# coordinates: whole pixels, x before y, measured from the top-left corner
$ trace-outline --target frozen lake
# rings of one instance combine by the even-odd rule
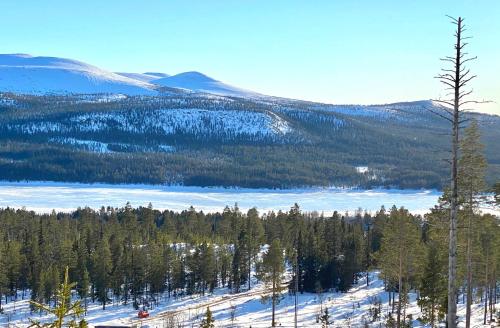
[[[393,205],[405,207],[415,213],[424,213],[436,203],[441,192],[429,190],[357,190],[312,188],[308,189],[275,190],[261,189],[237,189],[167,186],[133,185],[82,184],[62,183],[36,182],[20,183],[0,182],[0,207],[24,208],[38,212],[67,211],[86,206],[97,209],[103,206],[123,207],[129,201],[133,207],[146,206],[151,202],[156,209],[168,209],[179,211],[187,209],[192,205],[198,210],[213,212],[222,210],[226,205],[231,206],[237,203],[240,208],[245,211],[252,207],[256,207],[261,213],[271,210],[288,210],[297,202],[303,211],[316,211],[328,214],[336,210],[340,212],[353,211],[359,208],[369,211],[376,211],[383,205],[389,208]]]

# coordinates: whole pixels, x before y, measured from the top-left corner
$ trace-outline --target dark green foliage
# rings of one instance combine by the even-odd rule
[[[159,211],[149,207],[132,208],[128,205],[120,209],[106,208],[96,211],[86,208],[69,213],[55,213],[39,215],[25,210],[0,209],[0,291],[7,300],[19,291],[31,289],[33,301],[53,305],[56,301],[56,292],[66,265],[71,279],[78,282],[75,288],[83,304],[98,302],[104,306],[110,302],[132,303],[138,308],[144,306],[154,307],[162,297],[175,297],[188,294],[206,294],[218,287],[228,288],[234,292],[245,290],[250,277],[249,268],[257,267],[260,278],[272,283],[275,268],[275,302],[279,301],[279,289],[288,287],[276,284],[281,279],[285,264],[292,268],[298,259],[298,292],[319,293],[333,291],[346,291],[365,274],[367,250],[377,254],[371,266],[382,270],[381,277],[386,280],[387,291],[393,293],[399,290],[403,313],[408,294],[418,289],[426,320],[430,319],[429,310],[435,309],[435,322],[445,302],[442,292],[446,284],[447,227],[448,215],[446,208],[436,208],[424,218],[409,214],[406,210],[393,207],[389,213],[382,209],[373,216],[359,212],[352,216],[342,216],[336,213],[329,217],[302,213],[296,205],[287,212],[271,212],[261,216],[253,209],[244,214],[235,206],[220,213],[207,214],[191,208],[183,212]],[[498,223],[493,215],[478,215],[475,219],[474,260],[474,285],[476,292],[498,282],[500,244],[496,236],[500,233]],[[258,252],[264,244],[273,245],[262,263],[256,263]],[[405,316],[400,316],[401,326],[410,323]],[[295,292],[295,284],[289,284],[290,292]],[[458,256],[463,257],[463,247]],[[392,318],[397,322],[397,312]],[[367,239],[368,226],[371,236]]]
[[[16,295],[17,290],[32,289],[32,299],[40,303],[53,304],[63,269],[68,266],[71,279],[77,281],[76,290],[85,308],[89,302],[100,302],[103,308],[110,302],[132,303],[137,307],[156,305],[161,296],[175,297],[180,295],[211,293],[216,287],[229,287],[234,293],[250,288],[249,282],[262,246],[278,239],[282,241],[280,248],[286,250],[277,261],[266,261],[259,268],[266,267],[265,263],[282,263],[284,271],[285,260],[292,264],[292,251],[298,242],[294,232],[298,231],[300,279],[299,291],[331,290],[346,290],[356,281],[362,262],[363,224],[358,217],[319,217],[301,213],[296,206],[288,213],[269,213],[261,217],[254,208],[243,214],[237,207],[225,209],[223,213],[206,214],[193,208],[179,213],[155,210],[151,206],[134,209],[127,205],[121,209],[106,208],[96,211],[86,208],[69,213],[38,214],[22,210],[0,209],[0,292],[4,295]],[[283,271],[278,271],[274,278],[281,279]]]
[[[215,320],[213,319],[212,312],[211,312],[209,307],[208,306],[205,314],[205,318],[202,321],[200,325],[200,328],[214,328],[215,326],[214,324]]]
[[[322,327],[323,328],[325,328],[329,326],[330,322],[330,316],[328,310],[328,308],[325,308],[324,313],[320,316],[320,320]]]
[[[0,93],[0,98],[12,99],[16,106],[0,105],[0,180],[38,180],[125,183],[178,183],[201,186],[286,187],[319,185],[328,186],[397,186],[403,188],[441,188],[446,185],[447,172],[440,153],[447,146],[448,140],[435,137],[445,131],[445,124],[435,121],[426,110],[427,103],[412,103],[381,106],[336,106],[296,101],[269,103],[238,99],[215,99],[178,95],[170,97],[133,97],[113,102],[93,102],[81,96],[25,96]],[[293,131],[285,135],[238,135],[220,128],[211,126],[189,132],[179,129],[170,134],[162,133],[161,129],[123,131],[123,126],[112,119],[104,130],[95,131],[77,128],[82,114],[92,120],[93,115],[110,115],[119,114],[129,123],[141,127],[162,109],[190,109],[242,111],[253,113],[272,113],[290,125]],[[499,137],[497,116],[475,115],[479,121],[489,163],[488,182],[497,181],[500,173],[500,154],[494,146]],[[96,153],[84,145],[72,145],[57,143],[62,138],[97,141],[107,144],[111,153]],[[357,173],[355,166],[366,166],[371,169],[368,173]],[[43,126],[63,126],[62,131],[44,130]],[[162,151],[162,144],[176,148],[174,152]],[[366,110],[382,115],[357,116]],[[394,112],[395,116],[388,116],[387,112]]]
[[[447,293],[446,264],[442,262],[443,256],[438,254],[439,250],[437,246],[431,242],[427,250],[427,255],[423,272],[419,288],[420,293],[420,297],[418,300],[418,304],[422,309],[423,314],[422,321],[429,324],[434,327],[436,323],[442,320],[446,312],[447,302]]]

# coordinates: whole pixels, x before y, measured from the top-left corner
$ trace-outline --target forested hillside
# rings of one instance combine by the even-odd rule
[[[446,152],[449,143],[448,126],[428,110],[440,111],[440,107],[430,102],[419,102],[372,106],[332,105],[268,97],[235,98],[165,89],[161,96],[87,95],[19,95],[8,93],[0,93],[0,180],[37,180],[126,183],[181,184],[187,185],[286,188],[308,186],[354,186],[367,187],[380,186],[406,188],[441,188],[447,183]],[[500,137],[498,116],[471,114],[478,120],[489,164],[488,181],[493,182],[500,174],[500,154],[495,143]]]

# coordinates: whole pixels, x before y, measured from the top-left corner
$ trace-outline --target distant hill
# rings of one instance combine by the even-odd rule
[[[442,107],[430,101],[421,101],[374,105],[334,105],[266,96],[231,86],[197,72],[188,72],[170,76],[164,73],[112,73],[78,61],[51,57],[32,57],[28,55],[0,55],[0,180],[44,180],[90,182],[178,184],[205,186],[228,186],[280,188],[320,186],[426,188],[442,188],[448,184],[449,173],[446,163],[450,140],[448,123],[429,111],[442,111]],[[486,114],[469,114],[479,122],[488,162],[488,179],[490,183],[500,180],[500,153],[498,149],[500,117]]]
[[[23,54],[14,54],[12,55],[0,55],[0,91],[33,94],[61,94],[76,93],[80,94],[107,93],[134,95],[152,95],[156,93],[155,86],[146,82],[107,71],[85,63],[73,60],[54,57],[34,57]]]
[[[187,91],[220,95],[243,97],[256,96],[257,93],[228,85],[198,72],[186,72],[171,76],[167,74],[155,72],[137,73],[129,73],[125,72],[115,73],[75,60],[55,57],[35,57],[25,54],[0,54],[0,91],[28,94],[94,94],[101,93],[122,94],[131,96],[136,95],[156,95],[161,87],[177,88]]]
[[[242,97],[258,96],[257,93],[232,86],[216,80],[201,73],[197,72],[186,72],[160,79],[154,80],[150,82],[158,85],[189,90],[197,92],[208,93],[219,95]]]

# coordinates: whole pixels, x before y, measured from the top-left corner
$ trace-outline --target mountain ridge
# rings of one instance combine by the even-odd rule
[[[243,97],[258,96],[259,94],[252,91],[239,88],[224,83],[199,72],[192,71],[171,75],[165,73],[153,72],[138,73],[122,72],[115,73],[77,60],[58,57],[42,56],[34,56],[27,54],[0,54],[0,91],[30,94],[71,94],[110,93],[130,95],[158,95],[162,87],[174,88],[185,91],[204,93],[211,93],[217,95]]]

